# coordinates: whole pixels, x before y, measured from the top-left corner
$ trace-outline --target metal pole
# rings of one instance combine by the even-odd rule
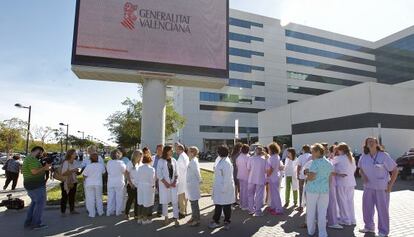
[[[31,106],[29,106],[28,109],[29,109],[28,122],[27,134],[26,141],[26,156],[28,155],[29,145],[30,130],[31,116]]]
[[[65,143],[66,147],[67,148],[65,148],[67,153],[68,149],[68,137],[69,139],[68,134],[69,128],[69,124],[67,124],[66,127],[67,127],[66,136],[66,145]]]

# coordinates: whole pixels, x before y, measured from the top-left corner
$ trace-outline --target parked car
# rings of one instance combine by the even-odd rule
[[[397,165],[401,179],[405,180],[409,177],[414,175],[414,148],[411,149],[396,160]]]
[[[5,164],[6,160],[7,162],[8,156],[6,155],[2,156],[0,158],[0,164]]]

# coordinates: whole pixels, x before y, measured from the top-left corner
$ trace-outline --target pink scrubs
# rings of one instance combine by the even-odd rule
[[[356,184],[355,178],[354,173],[355,175],[356,166],[355,162],[351,162],[346,155],[341,155],[335,158],[335,172],[338,174],[346,174],[345,178],[339,175],[335,177],[336,181],[336,193],[339,210],[339,220],[340,224],[351,225],[355,225],[356,221],[354,207],[354,191]]]
[[[249,172],[247,168],[247,163],[249,159],[249,155],[241,153],[237,159],[236,160],[236,165],[238,170],[237,177],[238,181],[239,179],[240,191],[240,207],[245,210],[249,209],[248,208],[248,184]]]
[[[280,173],[279,169],[280,165],[280,159],[279,155],[272,155],[268,160],[268,165],[270,169],[271,167],[273,171],[271,175],[271,176],[268,177],[270,193],[271,202],[270,203],[270,208],[278,214],[279,214],[283,213],[283,209],[282,207],[279,189],[279,185]]]
[[[254,213],[260,215],[262,214],[261,208],[263,207],[264,195],[264,189],[266,178],[266,172],[268,168],[268,163],[263,156],[254,156],[248,159],[247,167],[249,171],[248,186],[248,205],[250,213]]]
[[[378,229],[379,233],[387,236],[389,233],[389,208],[390,194],[386,192],[390,177],[389,172],[393,171],[397,166],[395,161],[385,152],[377,152],[377,154],[373,156],[366,154],[362,155],[359,161],[358,166],[364,173],[368,180],[364,185],[363,200],[363,217],[365,225],[365,229],[371,230],[375,230],[374,217],[375,208],[377,209],[378,217]]]

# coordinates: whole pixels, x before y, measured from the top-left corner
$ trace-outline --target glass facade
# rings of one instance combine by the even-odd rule
[[[229,50],[229,55],[236,56],[244,57],[248,58],[252,58],[253,55],[258,56],[264,56],[264,53],[262,52],[253,51],[249,50],[242,49],[230,47]]]
[[[214,126],[204,125],[200,125],[199,131],[201,132],[218,133],[234,133],[235,131],[235,130],[234,126]],[[258,133],[258,128],[256,127],[239,127],[239,133]]]
[[[346,61],[350,62],[363,64],[372,66],[376,66],[375,60],[371,60],[363,58],[355,57],[338,53],[308,47],[292,44],[286,43],[286,48],[287,50],[301,53],[314,55],[329,58]]]
[[[199,108],[200,108],[201,111],[214,111],[229,112],[234,113],[232,112],[243,113],[251,113],[255,114],[263,111],[266,109],[255,108],[237,107],[224,106],[212,105],[205,105],[201,104]]]
[[[242,72],[247,73],[251,73],[253,69],[254,70],[261,71],[265,71],[265,69],[264,67],[254,66],[243,64],[233,63],[229,63],[229,67],[230,71]]]
[[[287,90],[288,92],[301,94],[314,95],[320,95],[331,92],[330,90],[319,89],[306,87],[302,87],[290,85],[288,85]]]
[[[351,86],[356,85],[361,83],[363,82],[360,82],[348,80],[341,79],[328,77],[315,75],[302,73],[289,71],[287,73],[288,79],[293,79],[306,81],[310,81],[324,83],[338,85],[347,86]]]
[[[265,101],[265,98],[263,97],[246,96],[230,94],[219,93],[209,92],[200,92],[200,101],[219,102],[239,103],[240,104],[252,104],[254,100],[255,101]]]
[[[230,32],[229,35],[229,40],[242,42],[247,43],[251,43],[253,41],[264,42],[264,40],[263,38],[247,35],[236,33]]]
[[[244,20],[239,19],[230,17],[229,20],[229,24],[235,26],[251,29],[252,26],[259,27],[259,28],[263,28],[263,24],[250,21]]]
[[[414,35],[410,35],[386,45],[375,50],[376,59],[377,63],[377,78],[379,83],[392,84],[400,83],[405,81],[414,80]]]
[[[228,86],[233,87],[244,88],[248,88],[250,89],[254,87],[252,86],[265,86],[265,82],[253,81],[239,79],[235,79],[231,78],[229,80]]]
[[[287,57],[285,61],[289,64],[294,64],[304,66],[311,67],[319,69],[332,71],[339,72],[356,75],[371,77],[375,78],[377,73],[373,72],[351,68],[340,66],[322,63],[301,59],[291,57]]]
[[[365,52],[369,53],[372,52],[372,49],[354,44],[349,43],[336,40],[334,40],[322,37],[304,33],[290,30],[285,30],[285,34],[286,36],[299,39],[318,43],[337,47],[356,51]]]

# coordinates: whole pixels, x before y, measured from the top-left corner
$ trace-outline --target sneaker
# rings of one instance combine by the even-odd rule
[[[208,226],[209,229],[215,229],[219,227],[220,225],[219,224],[215,222],[211,222]]]
[[[300,207],[296,208],[296,211],[301,212],[303,212],[303,207]]]
[[[256,213],[253,211],[248,213],[250,215],[254,215]]]
[[[224,226],[224,228],[223,229],[227,231],[230,230],[230,224],[229,223],[225,223]]]
[[[372,230],[364,228],[365,229],[360,229],[359,232],[362,233],[375,233],[375,230]]]
[[[32,228],[34,230],[38,230],[47,229],[48,227],[48,226],[44,224],[39,224],[41,225],[38,225]]]
[[[188,226],[192,227],[196,227],[200,225],[200,222],[198,221],[194,221]]]
[[[328,226],[328,228],[337,229],[343,229],[343,226],[342,226],[338,224],[334,224],[336,225],[332,225]]]
[[[174,227],[179,227],[180,225],[179,221],[177,220],[179,219],[174,219]]]
[[[142,225],[147,225],[152,223],[152,220],[145,220],[147,221],[142,221]]]
[[[290,205],[287,203],[282,207],[286,208]]]
[[[264,216],[263,212],[259,212],[261,213],[256,213],[252,215],[255,217],[260,217]]]

